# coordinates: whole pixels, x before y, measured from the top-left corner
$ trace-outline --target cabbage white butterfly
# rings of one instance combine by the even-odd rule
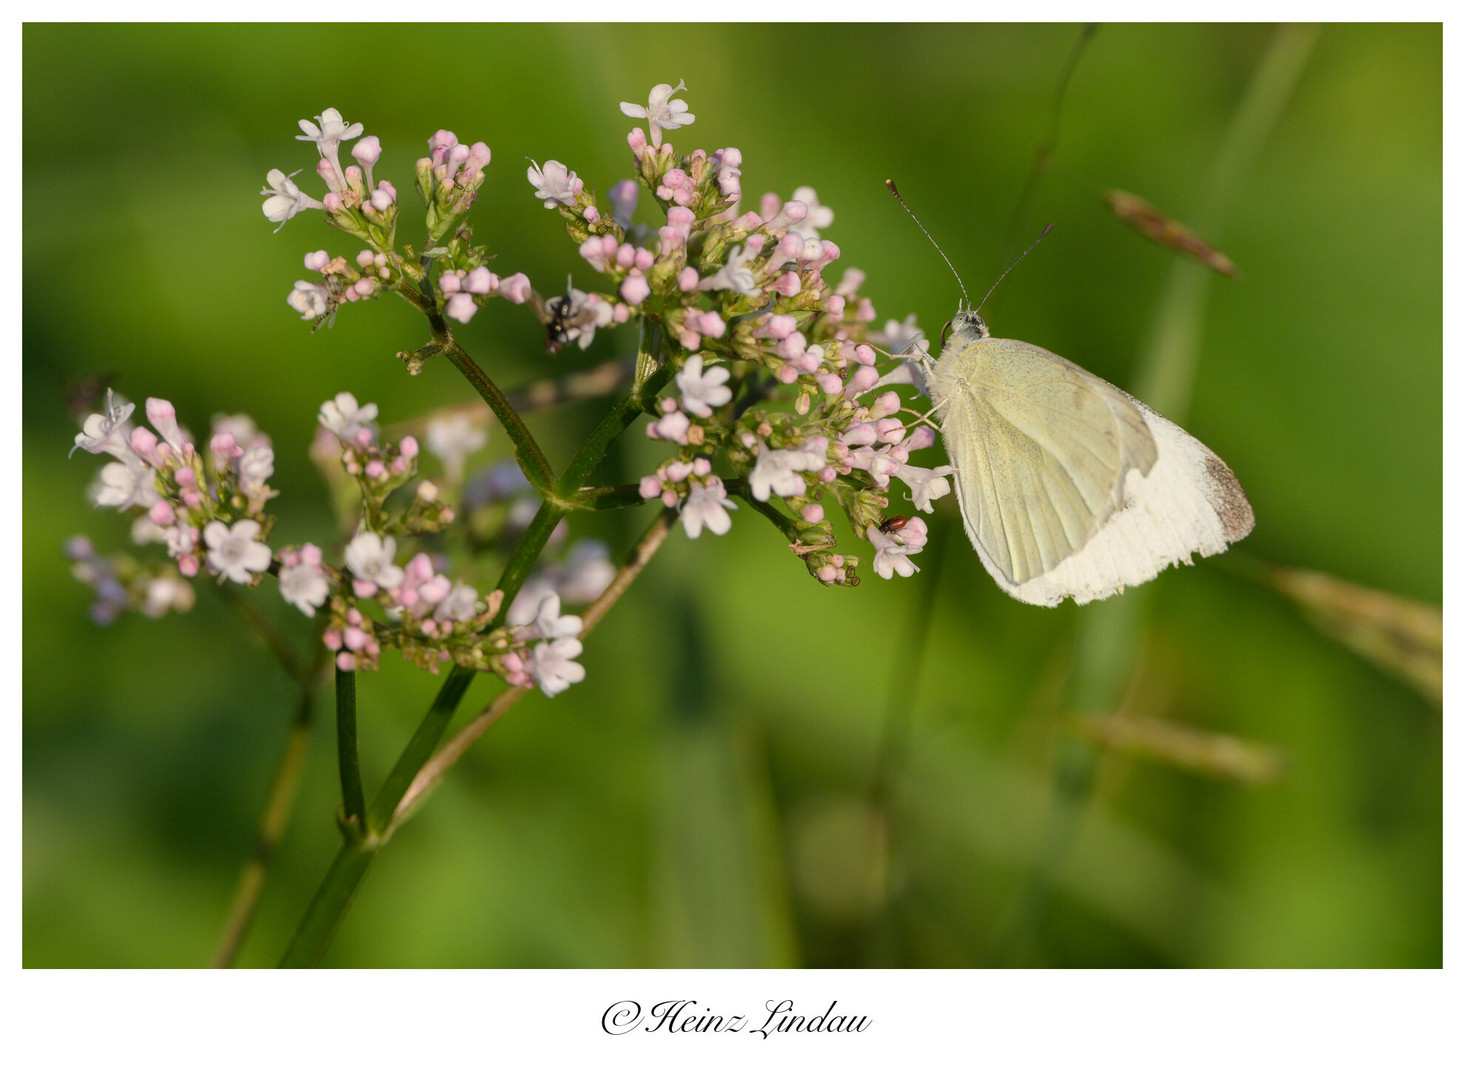
[[[1006,592],[1024,602],[1052,607],[1068,596],[1080,604],[1113,595],[1195,555],[1214,555],[1252,531],[1254,514],[1230,467],[1198,440],[1127,393],[1056,354],[1026,342],[991,337],[984,321],[966,302],[953,319],[936,359],[922,358],[927,387],[951,465],[965,529],[985,568]]]

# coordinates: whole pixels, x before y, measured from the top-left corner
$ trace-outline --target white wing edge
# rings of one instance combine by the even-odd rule
[[[1051,570],[1021,584],[1013,583],[993,564],[967,525],[968,536],[988,572],[1007,593],[1026,603],[1051,607],[1071,596],[1080,605],[1121,592],[1125,587],[1146,582],[1171,565],[1192,563],[1192,555],[1214,555],[1249,533],[1254,525],[1253,511],[1233,473],[1215,454],[1187,432],[1136,400],[1155,439],[1158,457],[1147,477],[1134,468],[1127,474],[1124,502],[1088,543]]]

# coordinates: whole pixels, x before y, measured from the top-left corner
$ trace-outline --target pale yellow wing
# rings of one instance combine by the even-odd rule
[[[969,537],[993,570],[1019,586],[1052,570],[1091,540],[1125,501],[1125,478],[1133,468],[1147,476],[1156,461],[1156,444],[1138,404],[1112,385],[1047,350],[1014,339],[953,339],[931,372],[931,390],[950,460],[955,465],[958,497]]]

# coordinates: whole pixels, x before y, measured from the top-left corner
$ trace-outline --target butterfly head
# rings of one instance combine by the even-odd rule
[[[963,308],[955,314],[951,320],[947,322],[943,328],[940,341],[943,349],[947,346],[949,339],[955,337],[964,339],[966,343],[990,337],[986,322],[973,310]]]

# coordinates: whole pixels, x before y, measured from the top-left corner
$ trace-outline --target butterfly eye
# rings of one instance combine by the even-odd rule
[[[943,327],[940,337],[940,345],[944,348],[951,331],[953,320],[948,320]]]

